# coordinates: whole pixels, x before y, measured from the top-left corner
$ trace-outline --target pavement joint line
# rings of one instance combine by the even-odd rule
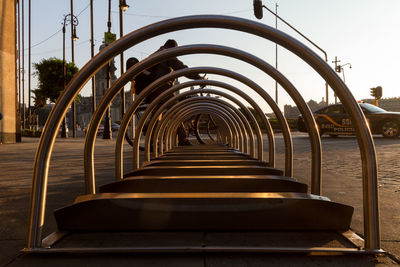
[[[400,259],[391,253],[390,252],[386,252],[386,255],[391,259],[400,265]]]
[[[24,255],[22,252],[17,252],[19,253],[12,258],[6,263],[5,263],[4,267],[11,265],[13,262]]]

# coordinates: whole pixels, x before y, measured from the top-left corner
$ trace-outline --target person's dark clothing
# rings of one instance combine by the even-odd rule
[[[135,77],[134,82],[135,82],[134,87],[134,91],[131,93],[140,94],[143,89],[153,81],[154,81],[153,76],[149,70],[144,70],[144,71],[140,73]],[[137,58],[133,57],[132,57],[128,59],[126,63],[126,68],[127,70],[140,61]]]
[[[170,72],[182,69],[189,67],[175,57],[163,61],[155,65],[144,71],[135,77],[135,83],[134,85],[136,94],[140,94],[147,86],[159,78],[170,73]],[[149,104],[157,98],[161,94],[166,90],[173,86],[175,81],[174,80],[170,80],[158,88],[149,95],[144,101],[144,103]],[[187,145],[191,143],[187,139],[187,134],[185,130],[182,125],[178,129],[178,134],[179,145]],[[165,45],[159,48],[154,54],[162,51],[171,47],[174,47],[178,44],[173,40],[168,40]],[[136,58],[130,58],[127,62],[127,69],[139,62]],[[194,74],[185,75],[186,78],[196,80],[202,78],[198,73]],[[170,41],[174,41],[174,44],[169,44]],[[171,96],[167,96],[166,99],[167,99]],[[164,101],[160,103],[161,106]],[[157,110],[158,108],[154,109]]]
[[[173,71],[180,70],[180,69],[189,68],[184,63],[175,57],[174,58],[170,58],[157,64],[149,69],[150,73],[151,71],[153,81]],[[174,84],[174,80],[171,80],[154,91],[146,98],[145,102],[150,103],[163,92],[168,89]],[[196,73],[196,74],[185,75],[186,78],[191,79],[203,79],[200,75]],[[160,52],[167,48],[163,46],[154,53]]]

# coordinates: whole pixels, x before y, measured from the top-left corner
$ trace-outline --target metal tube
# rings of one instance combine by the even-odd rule
[[[144,121],[148,118],[150,114],[153,110],[160,102],[165,96],[173,93],[174,92],[183,88],[189,87],[194,85],[198,85],[198,82],[201,82],[202,85],[205,85],[205,83],[210,84],[221,86],[225,86],[225,88],[228,88],[233,91],[237,93],[241,93],[239,89],[233,90],[226,84],[220,83],[213,83],[208,80],[208,81],[193,81],[177,85],[166,91],[151,103],[146,110],[138,124],[137,132],[135,134],[138,136],[140,136],[142,126],[139,127],[139,125],[144,125]],[[222,95],[218,91],[212,90],[191,90],[191,91],[183,93],[173,99],[178,99],[192,94],[201,92],[204,93],[214,93]],[[248,111],[246,107],[239,102],[238,104],[241,105],[242,109],[246,112],[247,111],[248,116],[253,119],[253,124],[257,126],[258,125],[252,114]],[[256,110],[260,110],[256,103],[244,94],[244,98],[249,101],[254,105]],[[173,103],[172,100],[162,105],[160,109],[168,106],[168,103]],[[259,156],[262,161],[262,145],[259,151]],[[158,117],[161,111],[154,114],[153,119]],[[260,144],[262,140],[261,134],[258,134],[259,142]],[[236,103],[235,99],[228,95],[227,97]],[[136,150],[135,158],[138,158],[138,150]],[[258,127],[257,131],[260,132],[260,130]],[[116,152],[116,154],[121,155],[120,153]],[[139,140],[136,141],[139,143]],[[254,156],[254,153],[251,155]]]
[[[93,0],[90,0],[90,24],[91,40],[90,38],[91,44],[91,58],[95,57],[94,56],[94,46],[95,48],[94,39],[94,33],[93,18],[94,14],[93,9]],[[96,108],[96,90],[95,79],[95,75],[93,75],[91,80],[92,82],[92,114],[93,114]]]
[[[139,121],[136,130],[135,136],[139,137],[135,139],[133,147],[134,148],[133,161],[133,168],[135,169],[139,167],[139,150],[138,148],[140,140],[141,133],[143,129],[146,119],[150,116],[150,112],[152,112],[154,108],[158,105],[161,100],[165,99],[165,96],[169,95],[173,92],[183,88],[187,87],[186,84],[180,84],[172,87],[164,92],[154,100],[146,110]],[[164,109],[172,104],[176,103],[179,99],[189,95],[196,90],[192,90],[194,91],[185,92],[176,96],[171,98],[160,106],[157,111],[155,111],[149,124],[146,134],[146,139],[150,138],[151,134],[152,128],[156,122],[157,119],[161,113]],[[188,101],[184,100],[177,104],[179,106],[186,103]],[[146,155],[146,159],[150,158],[149,150],[147,150]],[[116,178],[121,177],[118,172]]]
[[[223,92],[210,89],[197,89],[199,90],[194,90],[180,94],[182,98],[186,97],[192,93],[207,93],[214,94],[222,96],[230,100],[239,106],[246,114],[249,117],[253,124],[257,127],[256,132],[261,132],[258,126],[258,124],[252,113],[248,110],[246,106],[244,105],[238,100],[232,96]],[[262,146],[259,146],[258,155],[256,156],[254,150],[254,139],[253,132],[250,126],[246,120],[250,139],[250,156],[257,157],[262,161]],[[215,81],[206,80],[208,81],[200,81],[201,83],[199,85],[205,85],[203,84],[219,86],[229,90],[237,94],[242,92],[236,88],[233,88],[227,84]],[[249,102],[254,109],[258,111],[259,109],[258,105],[250,98],[246,95],[241,95],[245,100]],[[193,85],[196,81],[192,81],[194,82],[189,82],[181,84],[183,86],[189,87]],[[196,99],[204,101],[208,99],[214,99],[212,98],[204,98],[194,97],[189,100]],[[262,142],[262,138],[260,134],[257,134],[258,140],[258,146]],[[221,100],[221,104],[222,103],[226,102]],[[242,115],[241,112],[238,112],[238,114]],[[197,82],[195,85],[198,85]]]
[[[248,61],[248,57],[254,57],[251,55],[247,54],[243,57],[239,51],[236,53],[232,53],[232,49],[225,49],[224,47],[214,46],[213,45],[213,49],[208,48],[203,48],[205,52],[221,54],[228,53],[227,51],[231,52],[227,55],[233,56],[240,59],[244,59]],[[147,61],[154,61],[155,57],[155,55],[152,56],[154,57],[150,57],[134,66],[136,67],[135,68],[140,68],[139,72],[146,68],[148,67],[143,67],[143,64],[151,64]],[[124,83],[119,80],[117,80],[109,91],[111,91],[115,92],[116,88],[118,88],[122,84]],[[93,169],[93,167],[88,166],[88,168],[85,167],[85,174],[87,174],[90,176],[94,177],[94,175],[90,173],[92,173],[93,172],[88,173],[87,170]],[[169,49],[169,51],[163,51],[163,53],[160,53],[156,56],[161,57],[166,54],[171,53],[172,50]],[[85,156],[85,166],[87,166],[87,164],[92,164],[93,160],[87,160],[87,157]],[[129,79],[133,79],[131,78],[136,74],[129,72],[129,73]],[[86,155],[90,156],[90,152],[85,148],[85,155]],[[92,137],[88,137],[92,134],[90,132],[90,128],[89,126],[88,134],[87,138],[91,138]],[[93,144],[89,145],[88,144],[89,150],[93,150]],[[197,53],[202,50],[196,49],[191,49],[192,51],[196,51]],[[143,98],[138,102],[137,106],[140,104],[143,99]],[[109,98],[108,92],[105,96],[105,97]],[[125,81],[127,79],[125,75],[120,78],[124,77]],[[174,48],[177,49],[181,49],[184,47],[180,47],[178,48]],[[88,181],[92,181],[92,178],[89,178]],[[93,130],[98,130],[94,126]],[[263,62],[259,64],[266,64],[266,63],[262,61]],[[98,120],[99,116],[95,119]],[[91,141],[92,144],[95,141]],[[91,152],[92,156],[94,152]],[[191,46],[192,48],[195,46]],[[304,105],[306,105],[305,102]],[[92,140],[94,140],[93,137]],[[137,69],[135,70],[138,71]],[[116,96],[111,96],[114,97]],[[98,111],[101,112],[103,111]],[[311,111],[310,114],[311,116]],[[96,117],[95,115],[94,118]],[[118,166],[120,165],[119,163]]]
[[[223,121],[227,131],[226,131],[228,139],[228,146],[233,147],[235,141],[234,139],[235,131],[235,127],[233,122],[227,113],[222,112],[219,108],[213,107],[209,107],[211,106],[206,107],[202,105],[203,109],[200,110],[201,113],[207,111],[212,114],[219,115],[218,117]],[[172,125],[171,125],[166,129],[167,133],[166,136],[169,141],[170,149],[178,145],[175,137],[177,133],[177,130],[181,121],[197,113],[196,111],[188,107],[188,109],[179,112],[179,117],[177,117],[177,120],[174,120]],[[186,111],[186,113],[183,112]]]
[[[242,122],[238,125],[241,127],[241,132],[243,132],[243,142],[241,146],[240,150],[247,154],[248,152],[247,148],[248,146],[248,137],[253,137],[253,141],[252,142],[254,147],[254,138],[253,133],[251,127],[249,123],[242,113],[239,111],[229,103],[220,99],[214,98],[205,98],[201,100],[204,102],[221,102],[232,110],[234,111],[234,115],[236,115],[239,119],[237,120]],[[160,125],[157,125],[154,136],[155,136],[155,140],[159,140],[163,135],[160,137]],[[153,147],[153,155],[154,157],[158,157],[158,155],[157,142],[156,141]],[[160,147],[160,152],[162,155],[162,150]],[[160,144],[162,145],[163,143],[161,140]],[[164,119],[167,120],[167,118]]]
[[[250,103],[254,106],[257,111],[260,111],[260,109],[256,103],[250,98],[245,94],[233,87],[228,84],[220,82],[204,80],[197,81],[192,81],[174,86],[164,92],[158,97],[149,105],[154,108],[160,101],[173,92],[183,88],[192,86],[193,85],[214,85],[218,86],[223,87],[238,94],[244,98]],[[149,115],[152,110],[148,108],[142,116],[137,126],[135,136],[137,136],[134,142],[133,167],[135,169],[139,167],[139,151],[138,146],[140,139],[141,132],[143,128],[144,122]],[[158,110],[162,110],[170,104],[179,99],[189,95],[194,93],[192,92],[213,93],[223,95],[221,92],[213,90],[207,89],[202,89],[200,90],[195,90],[182,93],[170,99],[161,106]],[[262,161],[263,147],[262,140],[261,131],[257,123],[254,124],[257,128],[256,132],[258,140],[258,158]],[[162,80],[160,79],[156,81],[155,80],[154,85],[158,84],[162,84]],[[161,112],[161,111],[154,114],[153,118],[157,118]],[[144,90],[152,90],[151,85]],[[224,97],[231,99],[233,98],[225,94]],[[248,113],[249,116],[254,118],[250,111]],[[120,123],[125,127],[126,123]],[[116,157],[122,154],[118,153],[117,152]],[[117,173],[117,178],[121,175]],[[127,120],[124,117],[123,121]],[[128,116],[131,114],[127,112]],[[169,76],[167,76],[163,79],[165,79]],[[122,166],[119,163],[118,166]],[[115,169],[118,169],[117,165]],[[254,156],[254,154],[250,153]]]
[[[198,104],[196,107],[187,103],[184,106],[177,104],[173,107],[169,109],[162,119],[157,125],[157,129],[155,130],[156,134],[154,134],[155,137],[153,141],[153,148],[157,149],[157,140],[160,144],[164,143],[164,138],[166,141],[166,148],[170,149],[177,144],[172,143],[173,138],[172,137],[176,136],[175,131],[179,126],[182,120],[185,120],[195,115],[207,112],[206,106]],[[145,145],[148,149],[150,146],[149,137],[148,139],[146,135]],[[151,129],[154,131],[155,124],[154,121],[151,125]],[[158,134],[157,130],[159,130],[162,132],[161,136],[157,135]],[[175,117],[173,114],[174,111],[177,112]],[[221,112],[217,113],[222,116]]]
[[[178,127],[181,119],[188,117],[188,114],[192,114],[189,116],[200,114],[203,112],[207,113],[208,110],[214,110],[219,113],[225,111],[227,115],[227,121],[231,122],[232,127],[229,127],[234,130],[235,135],[239,135],[239,138],[242,139],[243,132],[241,131],[243,130],[238,122],[240,119],[234,112],[233,110],[224,106],[222,102],[214,101],[209,101],[207,104],[204,97],[195,97],[192,99],[188,99],[185,104],[180,102],[167,111],[165,115],[162,120],[164,125],[166,125],[170,128]],[[147,135],[145,145],[147,149],[150,144]],[[153,147],[154,149],[158,139],[155,133],[155,139],[153,143]],[[151,129],[154,130],[154,124],[153,122]],[[172,116],[175,111],[176,116]],[[173,129],[172,132],[176,132]],[[174,121],[176,122],[174,125]]]
[[[230,116],[232,121],[237,129],[239,129],[238,134],[239,132],[239,140],[241,144],[239,150],[243,152],[243,137],[249,134],[246,130],[244,125],[246,121],[247,122],[246,126],[250,126],[249,125],[248,121],[244,118],[243,114],[234,107],[227,102],[220,99],[202,97],[202,99],[194,99],[188,102],[195,102],[197,103],[190,103],[191,109],[197,108],[191,112],[194,114],[202,114],[199,109],[202,107],[208,107],[204,105],[207,104],[213,106],[217,106],[226,111],[229,116]],[[156,146],[157,142],[153,142],[153,151],[156,151]],[[158,141],[158,132],[154,135],[156,136],[155,140]],[[207,114],[207,108],[203,113]],[[202,101],[201,103],[197,102],[199,100]],[[164,124],[168,125],[168,121]],[[171,115],[174,112],[171,110]],[[243,116],[241,118],[239,114]],[[164,119],[167,120],[167,118]]]
[[[233,137],[234,130],[233,128],[232,121],[221,111],[217,109],[210,109],[210,107],[205,108],[204,105],[202,110],[199,111],[204,112],[208,111],[207,115],[208,114],[216,116],[215,120],[220,121],[218,124],[220,127],[219,131],[222,137],[223,135],[225,142],[227,146],[232,147],[234,142]],[[169,150],[170,150],[174,149],[172,148],[178,145],[175,140],[170,137],[175,136],[176,136],[177,127],[176,123],[173,127],[172,129],[171,127],[167,128],[167,132],[166,136],[169,136],[170,144]],[[193,110],[191,111],[193,112],[188,112],[183,118],[187,117],[193,114],[197,114],[197,112]],[[176,142],[171,142],[174,141]]]
[[[207,134],[212,141],[216,142],[218,140],[216,140],[211,136],[210,129],[210,125],[212,122],[215,126],[216,125],[212,116],[210,114],[208,117],[209,119],[207,125]],[[218,139],[218,130],[216,133]]]
[[[115,176],[119,177],[121,174],[121,172],[117,170],[121,168],[122,168],[122,155],[121,146],[123,138],[120,136],[117,137],[116,148],[116,160],[117,164],[116,171],[117,175]],[[186,69],[182,70],[172,73],[169,75],[164,77],[162,81],[170,79],[173,77],[179,76],[179,72],[181,72],[185,74],[190,70]],[[123,131],[124,127],[124,120],[122,120],[121,124],[120,131]],[[134,112],[130,109],[128,109],[128,117],[131,116],[131,112]],[[204,72],[206,72],[210,73],[208,69],[204,69]],[[267,95],[270,98],[266,100],[270,100],[273,104],[274,103],[272,99]],[[218,73],[213,69],[211,69],[211,73],[212,72]],[[271,165],[274,164],[274,160],[270,161]],[[242,94],[242,97],[246,98],[246,94]],[[280,115],[284,116],[279,112],[277,117],[279,118],[279,114]],[[220,69],[219,68],[219,74],[221,74],[222,73]],[[261,93],[264,92],[261,88],[260,87]],[[264,99],[266,98],[265,93],[264,94]],[[119,83],[118,82],[117,80],[115,84]],[[234,77],[232,74],[230,76]],[[126,72],[129,73],[129,70]],[[171,75],[175,75],[173,76],[169,76]],[[289,139],[290,141],[290,137],[289,135]],[[89,161],[87,162],[91,162],[93,161]],[[251,98],[250,100],[247,101],[251,101]],[[277,108],[276,104],[275,107]],[[173,74],[175,73],[176,75]],[[137,103],[136,106],[138,105]]]
[[[247,139],[247,137],[245,133],[243,133],[242,134],[243,130],[242,128],[240,134],[239,146],[239,150],[242,151],[243,151],[243,148],[245,148],[243,142],[244,144],[244,139]],[[198,110],[191,112],[197,115],[209,115],[211,114],[207,113],[207,110],[204,110],[204,107],[202,110]],[[162,140],[158,142],[162,145],[163,138],[164,135],[162,134],[159,139],[159,131],[158,133],[156,128],[156,132],[155,136],[157,137],[155,140]],[[154,149],[157,149],[157,142],[153,142],[153,155],[154,153]],[[160,148],[160,153],[163,154],[161,147]],[[239,127],[243,127],[240,123],[239,126]],[[248,152],[243,152],[245,153],[247,153]],[[192,116],[194,116],[193,114]],[[243,134],[243,136],[241,135]],[[156,150],[155,152],[157,152]]]
[[[366,245],[366,250],[375,250],[380,248],[378,197],[376,157],[374,143],[364,115],[350,91],[328,64],[321,59],[311,50],[293,38],[266,25],[245,19],[226,16],[208,15],[199,15],[176,18],[152,24],[144,28],[128,34],[105,49],[82,68],[59,98],[50,115],[38,146],[34,166],[31,208],[29,220],[27,248],[41,247],[41,231],[44,220],[49,162],[57,130],[60,125],[60,120],[75,97],[90,77],[106,63],[122,51],[154,36],[174,31],[193,28],[223,28],[250,33],[275,42],[297,55],[307,63],[327,81],[344,105],[353,123],[360,148],[363,168],[363,182],[364,210]],[[304,107],[301,96],[295,93],[296,104],[302,104],[299,108],[304,114],[310,111],[308,107]],[[315,129],[309,128],[311,142],[320,145],[318,134]],[[315,126],[315,122],[311,114],[304,116],[306,124]],[[314,181],[320,171],[320,160],[318,168],[314,162],[312,174]],[[292,84],[283,77],[279,77],[279,82],[286,86]],[[320,155],[320,151],[316,150],[316,146],[312,145],[313,155]],[[313,181],[314,191],[319,191]],[[104,103],[108,103],[108,99],[104,99]],[[140,70],[137,66],[134,70]]]
[[[157,253],[202,253],[206,252],[219,253],[223,252],[227,253],[298,253],[312,255],[317,255],[336,256],[344,254],[361,255],[381,254],[385,254],[385,251],[379,249],[366,251],[358,248],[346,248],[316,247],[284,247],[262,246],[253,246],[240,245],[236,246],[146,246],[124,247],[102,247],[74,248],[76,247],[68,248],[53,248],[50,250],[47,248],[42,248],[24,249],[23,252],[44,253],[93,253],[149,253],[153,254]]]

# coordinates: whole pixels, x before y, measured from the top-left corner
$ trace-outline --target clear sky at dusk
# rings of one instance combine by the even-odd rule
[[[400,55],[400,0],[350,0],[323,1],[317,0],[286,0],[268,1],[264,0],[263,4],[274,10],[278,3],[278,14],[327,52],[330,66],[335,66],[332,62],[336,55],[342,64],[351,63],[352,69],[348,65],[344,67],[346,83],[357,99],[369,98],[370,87],[383,86],[383,97],[399,97],[399,87],[398,82]],[[220,14],[241,17],[257,21],[275,27],[275,17],[264,9],[264,19],[258,20],[253,16],[253,0],[212,0],[193,1],[173,0],[126,0],[130,7],[124,14],[124,34],[158,21],[174,17],[199,14]],[[142,59],[152,53],[169,38],[175,38],[180,45],[202,43],[211,43],[235,47],[254,54],[275,66],[275,46],[271,42],[239,32],[215,29],[197,29],[176,32],[152,39],[130,49],[125,52],[125,59],[132,56]],[[70,0],[32,0],[32,64],[44,58],[55,57],[62,58],[62,27],[63,15],[70,13]],[[298,89],[307,101],[311,98],[318,101],[325,97],[325,82],[309,67],[295,56],[282,48],[278,50],[278,68]],[[180,59],[190,66],[213,66],[227,68],[241,73],[256,81],[274,97],[275,87],[274,81],[246,64],[225,57],[208,55],[202,56],[183,56]],[[75,60],[78,67],[82,67],[90,58],[90,19],[89,0],[74,0],[74,14],[78,15],[79,23],[77,30],[79,39],[75,44]],[[108,0],[94,0],[95,41],[97,53],[107,27],[107,14]],[[112,0],[112,30],[119,38],[118,0]],[[278,21],[278,28],[303,42],[323,57],[323,55],[304,39],[282,23]],[[280,89],[279,96],[279,105],[292,104],[290,98]],[[70,27],[67,27],[66,58],[71,60]],[[25,60],[27,69],[28,37],[26,29]],[[28,0],[25,0],[25,21],[27,22]],[[88,96],[91,92],[87,86],[81,94]],[[119,77],[119,58],[116,58],[117,73]],[[332,91],[330,91],[330,103],[334,100]],[[37,85],[32,78],[32,89]]]

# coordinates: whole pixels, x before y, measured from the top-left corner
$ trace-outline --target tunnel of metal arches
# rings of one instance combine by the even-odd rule
[[[175,18],[155,23],[130,33],[109,45],[85,65],[68,85],[53,108],[41,138],[35,159],[28,239],[24,252],[63,251],[119,251],[123,252],[148,251],[171,251],[172,247],[164,246],[144,247],[139,245],[87,247],[83,244],[62,246],[63,240],[77,233],[100,233],[118,237],[118,233],[149,232],[226,232],[239,233],[243,232],[307,234],[313,232],[332,233],[332,238],[345,239],[346,245],[333,248],[321,246],[317,240],[309,240],[316,243],[297,246],[266,243],[255,250],[267,252],[307,252],[380,253],[379,221],[376,160],[374,144],[364,116],[350,91],[332,69],[315,53],[300,42],[284,33],[263,24],[236,17],[208,15]],[[321,142],[312,113],[298,90],[282,73],[259,57],[237,48],[207,44],[195,44],[166,49],[144,59],[131,67],[110,86],[96,108],[88,128],[83,150],[85,194],[76,198],[75,202],[54,212],[57,228],[53,234],[43,239],[42,232],[44,223],[50,159],[58,128],[72,101],[91,77],[117,55],[144,41],[162,34],[193,28],[216,28],[248,33],[276,43],[296,55],[314,69],[330,86],[344,105],[353,122],[362,158],[363,184],[364,240],[349,229],[354,207],[332,201],[322,195],[321,162]],[[123,116],[115,143],[115,166],[115,177],[110,177],[108,184],[96,185],[94,149],[97,131],[108,106],[126,85],[143,71],[169,58],[195,54],[209,54],[233,58],[255,67],[279,83],[298,107],[308,128],[311,151],[311,168],[310,187],[296,180],[296,175],[293,171],[293,143],[287,121],[273,99],[261,85],[246,77],[246,73],[238,73],[225,66],[192,67],[174,71],[157,79],[138,94]],[[264,105],[272,109],[279,123],[284,142],[284,169],[277,169],[274,132],[263,110]],[[169,81],[192,74],[212,75],[213,79],[188,81],[171,86],[148,105],[142,105],[146,97]],[[123,170],[123,147],[133,117],[138,117],[131,135],[133,170]],[[181,146],[176,137],[182,124],[193,132],[192,146]],[[217,250],[212,244],[198,246],[181,244],[172,249],[176,252]],[[254,101],[243,87],[256,93],[263,103]],[[255,247],[238,244],[233,248],[251,252]],[[242,86],[235,86],[221,78],[231,78]],[[233,251],[231,246],[219,246],[218,251]],[[257,121],[249,106],[261,120]]]

